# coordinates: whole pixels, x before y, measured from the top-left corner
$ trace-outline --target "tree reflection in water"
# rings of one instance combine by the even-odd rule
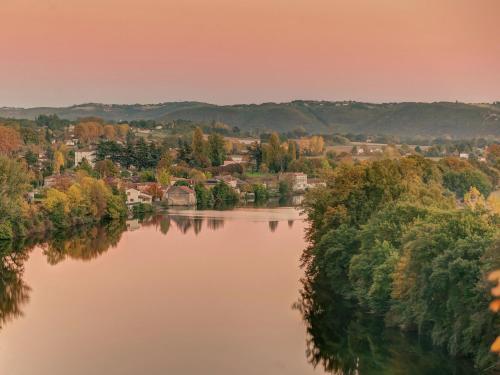
[[[97,258],[113,247],[117,246],[123,232],[127,230],[134,230],[140,227],[154,226],[160,230],[162,234],[166,235],[174,223],[181,233],[186,234],[192,229],[196,236],[204,228],[214,231],[224,227],[224,218],[218,217],[210,217],[175,215],[163,215],[159,214],[143,218],[140,222],[136,221],[128,226],[123,222],[112,222],[105,225],[90,227],[82,227],[70,232],[56,233],[49,237],[34,238],[29,241],[18,241],[14,242],[0,241],[0,329],[6,323],[13,319],[22,316],[22,306],[29,302],[29,296],[31,289],[23,280],[24,264],[33,248],[38,245],[41,249],[49,264],[55,265],[67,259],[89,261]],[[273,233],[278,225],[278,221],[269,221],[269,228]]]
[[[269,221],[269,227],[270,231],[274,233],[276,230],[278,226],[279,222],[277,221]]]
[[[26,285],[22,278],[24,270],[24,263],[28,257],[28,249],[21,250],[13,248],[12,242],[0,241],[0,329],[6,323],[18,317],[22,316],[22,312],[21,307],[29,301],[30,286]]]
[[[33,239],[29,241],[15,241],[17,242],[0,241],[0,329],[6,323],[23,315],[22,306],[29,302],[29,295],[31,288],[23,281],[24,264],[27,260],[31,251],[36,245],[40,245],[48,263],[54,265],[67,258],[76,259],[87,261],[96,258],[118,243],[126,225],[121,222],[113,222],[107,225],[92,227],[85,227],[71,233],[57,234],[48,239],[42,237]]]
[[[44,254],[47,258],[49,264],[54,265],[67,258],[88,261],[97,258],[104,253],[111,247],[115,247],[118,243],[126,227],[123,222],[112,222],[107,225],[99,226],[83,229],[73,232],[70,236],[66,235],[57,235],[41,245]]]
[[[455,360],[423,340],[395,329],[386,328],[383,321],[367,314],[339,299],[335,299],[335,292],[321,284],[318,280],[306,280],[302,281],[303,287],[300,300],[292,307],[300,311],[307,328],[306,353],[307,359],[315,368],[319,366],[329,373],[341,375],[403,374],[416,375],[424,374],[429,375],[442,375],[451,374],[456,375],[475,374],[474,370],[469,362],[465,360]]]
[[[162,234],[167,235],[173,222],[177,228],[182,234],[186,234],[193,230],[196,235],[200,233],[204,227],[203,223],[206,221],[206,228],[213,230],[218,230],[224,226],[224,219],[211,217],[192,216],[173,214],[158,214],[147,216],[140,221],[140,226],[145,227],[153,226],[161,231]],[[133,227],[130,224],[129,227]]]

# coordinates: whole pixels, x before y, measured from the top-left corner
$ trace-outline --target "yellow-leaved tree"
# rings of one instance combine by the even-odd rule
[[[58,150],[59,151],[55,151],[54,155],[53,168],[54,173],[59,174],[61,169],[64,165],[65,162],[63,153],[62,152]]]

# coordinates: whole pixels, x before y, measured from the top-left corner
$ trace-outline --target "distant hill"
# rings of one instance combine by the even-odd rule
[[[149,119],[162,121],[183,120],[202,122],[220,121],[244,130],[260,129],[265,130],[287,131],[302,127],[311,133],[353,133],[432,137],[445,136],[456,138],[485,137],[489,136],[500,137],[500,103],[490,104],[471,104],[446,102],[426,103],[417,103],[413,102],[377,104],[354,102],[294,101],[286,103],[271,103],[244,105],[233,105],[221,106],[197,102],[178,102],[147,105],[108,105],[91,103],[61,108],[42,107],[38,108],[0,108],[0,117],[24,118],[33,119],[40,114],[56,114],[63,118],[74,120],[84,117],[97,116],[107,120],[122,121]]]

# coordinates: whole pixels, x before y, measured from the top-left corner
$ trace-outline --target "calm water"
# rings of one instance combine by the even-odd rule
[[[300,255],[305,246],[304,225],[296,210],[289,208],[274,209],[243,209],[219,212],[172,211],[169,215],[152,217],[143,223],[128,221],[128,227],[94,228],[69,238],[55,239],[22,252],[15,252],[4,246],[2,252],[0,310],[0,374],[18,375],[31,374],[298,374],[322,374],[326,371],[342,374],[384,374],[470,374],[470,368],[450,361],[444,356],[396,333],[358,321],[351,313],[321,310],[319,314],[305,313],[299,302],[301,285]]]

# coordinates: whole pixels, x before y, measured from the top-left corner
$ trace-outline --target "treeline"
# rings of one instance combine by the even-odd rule
[[[39,205],[27,203],[27,194],[33,177],[23,162],[0,156],[0,240],[7,240],[24,237],[53,230],[61,230],[76,226],[126,217],[127,210],[124,197],[121,192],[112,189],[101,180],[90,177],[84,172],[77,172],[73,178],[66,176],[61,176],[53,187],[49,188],[38,197],[33,197],[41,201]]]
[[[333,171],[325,188],[314,189],[307,194],[304,207],[310,224],[307,234],[310,245],[304,252],[302,259],[306,272],[304,283],[304,296],[314,290],[323,297],[328,296],[331,305],[348,303],[385,321],[387,325],[413,331],[430,338],[435,345],[443,347],[452,355],[471,357],[478,368],[491,370],[498,358],[488,351],[499,329],[499,319],[488,310],[490,299],[487,273],[500,266],[500,222],[498,201],[491,198],[487,201],[468,177],[483,173],[476,170],[463,170],[452,164],[439,164],[420,157],[413,157],[340,166]],[[454,179],[457,174],[462,176],[459,185]],[[488,195],[490,188],[482,187],[483,193]]]

